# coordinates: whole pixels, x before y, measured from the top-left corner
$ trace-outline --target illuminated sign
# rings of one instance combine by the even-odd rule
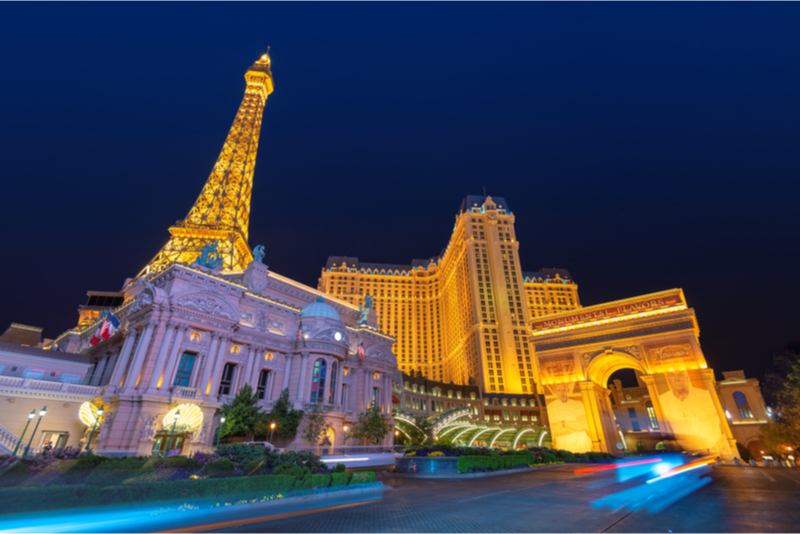
[[[534,330],[562,327],[578,323],[600,320],[659,309],[671,307],[677,305],[684,304],[679,293],[666,296],[642,300],[621,305],[604,307],[594,310],[578,312],[565,316],[533,322],[532,326]]]

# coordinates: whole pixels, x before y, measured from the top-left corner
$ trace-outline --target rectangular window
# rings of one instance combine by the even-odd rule
[[[652,429],[658,430],[659,428],[658,420],[657,419],[654,408],[652,406],[648,406],[647,409],[648,414],[650,421],[650,425]]]
[[[191,379],[191,375],[194,363],[196,358],[196,354],[189,353],[185,353],[181,356],[173,385],[176,386],[188,387]]]
[[[636,418],[637,416],[635,409],[636,408],[628,408],[628,413],[630,418]]]
[[[373,405],[380,407],[381,406],[380,399],[380,392],[379,388],[375,387],[374,386],[372,393],[372,401]]]
[[[259,375],[257,386],[257,398],[262,401],[265,397],[266,391],[269,375],[270,370],[262,370]]]
[[[641,430],[640,426],[638,421],[632,421],[632,425],[633,431],[638,432]]]
[[[223,369],[222,375],[218,392],[219,395],[229,395],[231,391],[232,384],[234,372],[236,365],[231,363],[226,363]]]

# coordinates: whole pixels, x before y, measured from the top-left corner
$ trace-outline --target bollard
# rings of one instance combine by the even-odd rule
[[[734,458],[734,462],[737,467],[740,467],[741,465],[739,458]]]
[[[754,459],[750,459],[750,465],[754,467],[757,467],[757,464],[755,460]]]

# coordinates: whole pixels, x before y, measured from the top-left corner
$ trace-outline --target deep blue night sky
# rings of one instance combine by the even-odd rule
[[[796,3],[568,3],[358,3],[0,4],[0,131],[2,240],[0,330],[13,321],[42,326],[50,338],[75,325],[86,290],[116,290],[151,259],[167,239],[167,227],[185,216],[210,172],[243,94],[245,71],[270,44],[275,87],[265,109],[252,203],[251,245],[265,244],[269,268],[314,287],[328,255],[358,256],[362,261],[400,263],[437,254],[447,243],[461,198],[482,192],[504,197],[515,214],[523,270],[562,266],[572,271],[584,306],[680,286],[698,315],[705,355],[716,372],[742,368],[760,378],[772,351],[800,337],[800,280],[798,276],[800,144],[800,6]]]

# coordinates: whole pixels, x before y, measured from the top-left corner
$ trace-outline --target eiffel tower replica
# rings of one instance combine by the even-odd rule
[[[218,242],[217,251],[222,259],[223,268],[231,270],[243,270],[253,258],[248,242],[248,233],[252,184],[263,112],[268,95],[274,91],[269,54],[265,54],[245,73],[246,87],[244,96],[221,152],[205,185],[186,218],[169,228],[170,238],[159,252],[138,275],[142,276],[161,271],[173,262],[190,264],[196,260],[206,245]]]

